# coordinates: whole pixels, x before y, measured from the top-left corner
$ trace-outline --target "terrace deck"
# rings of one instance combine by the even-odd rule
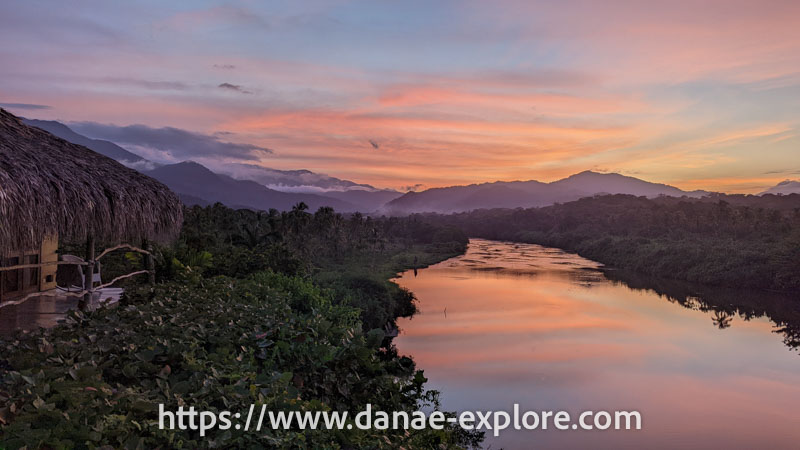
[[[51,290],[42,292],[42,295],[32,297],[22,303],[15,305],[0,306],[0,336],[7,336],[12,335],[18,330],[30,331],[40,328],[49,328],[57,325],[59,320],[63,319],[67,312],[78,307],[79,297],[63,295],[61,291]],[[123,289],[119,288],[105,288],[99,291],[95,292],[89,308],[93,309],[103,306],[111,306],[119,302]]]

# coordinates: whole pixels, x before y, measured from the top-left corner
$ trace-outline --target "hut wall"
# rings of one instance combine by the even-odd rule
[[[41,261],[44,263],[58,261],[58,256],[56,252],[58,247],[58,242],[57,237],[53,236],[44,239],[41,248]],[[40,291],[44,291],[56,288],[56,280],[57,266],[55,265],[41,267]]]
[[[48,266],[28,268],[5,271],[0,271],[0,302],[16,298],[33,292],[50,290],[56,288],[56,278],[57,264]],[[38,248],[21,251],[10,251],[0,262],[1,266],[10,266],[28,264],[35,264],[58,260],[57,249],[57,237],[47,237]]]

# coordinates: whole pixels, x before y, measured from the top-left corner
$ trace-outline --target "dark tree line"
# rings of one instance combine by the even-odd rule
[[[527,242],[562,248],[608,265],[657,276],[730,287],[745,287],[800,292],[800,195],[782,196],[717,196],[701,199],[663,197],[652,199],[627,195],[610,195],[582,199],[577,201],[540,208],[483,210],[451,215],[424,215],[425,220],[438,225],[458,227],[471,237]]]
[[[360,308],[365,329],[379,328],[393,325],[397,317],[408,316],[416,312],[413,294],[388,281],[398,271],[426,265],[462,253],[468,241],[461,229],[431,223],[417,217],[395,218],[374,218],[358,214],[343,215],[328,207],[321,207],[315,212],[309,212],[305,204],[301,203],[289,211],[254,211],[246,209],[234,210],[219,204],[207,207],[194,206],[185,210],[185,220],[180,239],[174,246],[162,249],[157,264],[159,279],[170,279],[190,271],[197,276],[208,277],[222,275],[240,278],[265,270],[292,276],[303,276],[330,290],[339,302]]]

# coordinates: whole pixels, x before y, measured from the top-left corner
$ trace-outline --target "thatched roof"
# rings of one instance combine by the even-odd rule
[[[168,241],[176,237],[182,222],[182,206],[177,196],[161,183],[92,150],[66,141],[37,128],[25,125],[15,116],[0,108],[0,255],[12,250],[36,248],[46,235],[57,233],[60,240],[83,241],[90,235],[98,242],[109,244],[127,243],[138,244],[144,239],[160,242]]]

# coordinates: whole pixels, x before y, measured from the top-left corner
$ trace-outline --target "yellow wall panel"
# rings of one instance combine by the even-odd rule
[[[58,243],[57,236],[53,236],[45,239],[42,244],[41,249],[41,262],[49,262],[58,261],[58,256],[56,252],[58,247]],[[40,290],[43,291],[56,288],[56,277],[57,265],[50,265],[41,268],[41,272]]]

